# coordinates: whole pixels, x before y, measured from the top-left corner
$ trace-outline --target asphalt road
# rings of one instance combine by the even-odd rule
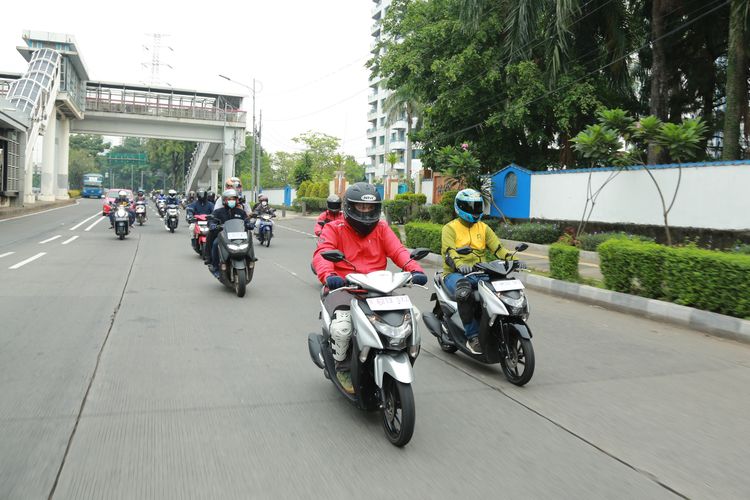
[[[77,206],[0,222],[0,499],[333,498],[662,498],[750,498],[750,400],[750,347],[675,327],[530,291],[537,370],[528,386],[518,389],[503,380],[499,366],[482,366],[459,355],[446,355],[423,327],[423,350],[415,366],[416,432],[405,449],[393,448],[384,437],[377,414],[362,413],[344,401],[309,359],[306,343],[307,332],[318,330],[318,287],[309,267],[313,218],[279,219],[271,248],[256,248],[259,261],[246,297],[240,299],[213,279],[189,246],[185,221],[174,235],[166,232],[156,217],[120,242],[99,215],[100,201],[82,200]],[[413,289],[408,292],[419,307],[429,311],[427,290]]]

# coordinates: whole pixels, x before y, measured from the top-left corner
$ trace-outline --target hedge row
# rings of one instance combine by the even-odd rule
[[[312,197],[299,197],[294,200],[293,205],[300,206],[304,202],[308,211],[323,211],[327,209],[327,202],[326,198]]]
[[[328,182],[315,182],[307,180],[301,183],[297,191],[296,196],[299,198],[307,197],[320,198],[326,198],[329,194],[329,187]]]
[[[412,222],[405,225],[406,240],[405,245],[410,248],[415,248],[419,247],[428,248],[435,253],[440,254],[441,250],[442,225],[440,224],[421,222]]]
[[[579,249],[573,246],[562,244],[554,244],[550,246],[548,254],[550,269],[550,274],[552,278],[568,281],[579,282],[580,278],[578,267],[579,259]]]
[[[73,189],[69,189],[68,192],[69,197],[72,198],[79,198],[81,195],[81,190]]]
[[[601,232],[603,233],[581,234],[578,239],[581,250],[597,251],[598,246],[602,243],[611,239],[633,239],[643,241],[654,241],[654,239],[646,236],[628,234],[623,232]]]
[[[616,291],[669,301],[688,306],[743,318],[750,317],[750,256],[742,254],[733,254],[688,247],[668,247],[647,242],[613,239],[599,245],[600,265],[606,287]]]
[[[415,205],[425,205],[427,201],[426,195],[422,193],[403,193],[395,195],[395,200],[403,200]]]
[[[555,224],[531,223],[513,224],[497,223],[491,222],[494,231],[500,238],[539,244],[550,244],[556,242],[562,234],[562,228]]]

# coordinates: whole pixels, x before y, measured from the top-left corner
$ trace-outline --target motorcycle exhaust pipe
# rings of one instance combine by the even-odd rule
[[[321,369],[325,369],[325,363],[323,358],[322,349],[321,343],[322,339],[321,335],[316,333],[310,333],[308,336],[308,347],[311,358],[316,365]]]

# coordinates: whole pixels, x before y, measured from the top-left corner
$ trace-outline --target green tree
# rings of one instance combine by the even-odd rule
[[[94,173],[99,171],[94,158],[85,149],[71,148],[69,154],[69,162],[68,171],[70,186],[73,189],[82,189],[82,185],[83,175],[87,173]]]
[[[184,189],[184,178],[193,152],[196,146],[196,142],[153,139],[149,139],[146,143],[146,149],[148,153],[149,162],[157,169],[166,173],[167,181],[167,185],[164,189]]]
[[[412,130],[420,128],[423,112],[425,107],[417,99],[414,92],[411,92],[408,87],[404,86],[395,89],[386,99],[383,106],[386,116],[386,120],[389,125],[403,119],[406,121],[406,132],[405,137],[406,141],[405,156],[405,175],[407,180],[411,180],[412,168]]]
[[[726,107],[723,135],[723,148],[722,159],[731,160],[741,159],[742,151],[740,144],[740,123],[744,112],[746,134],[750,128],[748,108],[748,62],[750,55],[748,29],[748,20],[750,16],[750,3],[746,0],[732,0],[730,7],[731,11],[729,25],[728,56],[727,62]]]
[[[336,168],[335,156],[340,143],[339,139],[324,133],[309,131],[293,138],[294,142],[305,146],[305,161],[309,163],[311,178],[317,181],[322,180],[328,180],[332,179]]]
[[[308,181],[312,179],[312,166],[313,164],[312,155],[306,150],[297,161],[293,173],[293,177],[295,186],[300,187],[304,181]]]

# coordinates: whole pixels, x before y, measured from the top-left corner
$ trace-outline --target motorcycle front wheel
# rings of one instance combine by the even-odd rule
[[[121,233],[118,235],[120,240],[124,240],[125,235],[123,234],[125,233]]]
[[[508,344],[504,353],[501,357],[501,364],[503,372],[507,380],[513,384],[518,386],[522,386],[529,382],[533,375],[535,364],[535,359],[533,347],[531,341],[520,336],[514,331],[509,334]]]
[[[246,269],[239,269],[235,271],[235,289],[237,297],[244,297],[246,290]]]
[[[270,247],[271,235],[272,234],[267,234],[265,238],[265,243],[267,248]]]
[[[411,439],[414,431],[415,423],[415,405],[413,393],[411,385],[402,383],[393,379],[392,377],[386,375],[382,389],[384,405],[383,412],[383,426],[386,436],[391,443],[396,446],[401,447],[405,446]]]

